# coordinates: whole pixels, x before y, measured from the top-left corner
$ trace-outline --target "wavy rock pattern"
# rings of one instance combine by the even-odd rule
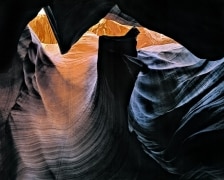
[[[142,65],[137,61],[130,61],[120,55],[130,48],[131,56],[136,56],[136,50],[128,45],[133,45],[129,34],[123,39],[122,37],[112,38],[113,41],[121,40],[124,47],[122,52],[114,44],[109,37],[100,37],[100,48],[104,50],[98,54],[97,71],[88,66],[86,82],[85,86],[75,83],[81,80],[66,79],[43,51],[41,47],[34,37],[30,37],[29,33],[24,36],[26,43],[21,45],[19,50],[21,53],[15,55],[17,41],[27,22],[33,18],[44,4],[38,1],[30,3],[22,1],[14,5],[19,5],[13,14],[10,5],[16,1],[8,1],[0,5],[0,13],[3,18],[0,22],[0,36],[1,42],[5,42],[5,47],[1,49],[1,75],[7,79],[1,82],[4,104],[1,105],[0,141],[1,145],[0,167],[1,175],[4,179],[124,179],[142,179],[141,172],[143,156],[128,132],[127,125],[127,107],[130,95],[139,69],[134,64]],[[136,19],[144,25],[169,35],[182,43],[198,56],[218,61],[212,65],[207,61],[201,61],[196,67],[199,77],[192,78],[190,72],[188,81],[180,81],[181,85],[187,82],[186,89],[179,88],[178,92],[189,91],[189,85],[195,85],[198,81],[203,82],[200,87],[190,89],[194,99],[186,99],[184,106],[166,110],[166,115],[153,121],[149,119],[138,119],[139,112],[133,111],[133,120],[131,124],[146,152],[170,172],[180,174],[184,173],[184,178],[218,178],[223,176],[223,149],[219,146],[223,140],[223,62],[219,60],[223,55],[222,41],[216,41],[223,38],[222,23],[223,2],[213,0],[206,3],[201,2],[199,7],[195,6],[193,10],[191,1],[185,1],[183,11],[178,8],[184,5],[175,1],[169,4],[162,9],[162,14],[148,10],[144,3],[134,2],[127,5],[125,1],[119,1],[119,7],[130,15],[136,16],[135,12],[144,12]],[[55,13],[61,24],[60,28],[66,29],[58,40],[65,40],[64,47],[64,52],[69,49],[72,43],[76,42],[87,29],[105,15],[115,3],[103,1],[103,6],[98,6],[98,1],[93,1],[86,7],[91,7],[92,11],[84,11],[78,6],[73,6],[75,11],[71,12],[71,20],[78,20],[76,24],[65,23],[65,20],[61,14],[61,1],[56,0],[53,7]],[[150,80],[141,77],[138,82],[136,93],[137,99],[149,100],[153,97],[152,102],[164,96],[164,94],[158,98],[147,94],[143,89],[138,86],[156,88],[159,84],[151,84]],[[158,132],[167,128],[167,120],[177,114],[172,123],[173,127],[165,131],[164,139]],[[103,61],[102,57],[106,56],[110,59],[110,53],[122,61],[118,62]],[[82,24],[76,10],[81,10],[80,15],[87,18],[87,24]],[[159,81],[163,77],[170,80],[164,71],[157,74]],[[158,1],[153,1],[150,7],[157,7],[161,10]],[[148,108],[139,110],[146,115],[153,115],[148,112]],[[136,101],[131,101],[140,106],[149,104]],[[214,14],[209,13],[211,8],[216,9]],[[94,15],[88,20],[87,12]],[[182,87],[176,82],[171,82],[178,87]],[[108,41],[109,52],[105,51]],[[65,25],[74,29],[69,31]],[[13,60],[13,67],[8,61]],[[162,55],[157,53],[155,59]],[[23,60],[22,64],[18,63],[19,59]],[[66,13],[71,6],[65,8]],[[8,37],[12,37],[12,41],[8,41]],[[182,76],[178,76],[177,80],[181,80]],[[16,28],[10,28],[11,23]],[[80,91],[84,86],[86,91]],[[72,31],[77,28],[75,35]],[[152,17],[150,23],[148,17]],[[108,64],[113,68],[107,68]],[[148,165],[148,159],[144,162]],[[191,17],[196,18],[193,22]],[[16,104],[10,103],[15,100]],[[9,76],[5,71],[10,72]],[[93,9],[98,7],[103,9]],[[15,12],[19,16],[14,16]],[[185,73],[183,79],[187,77]]]
[[[139,140],[142,144],[145,152],[159,163],[163,168],[172,173],[180,175],[184,179],[207,179],[211,180],[224,178],[224,157],[223,153],[224,123],[224,58],[216,61],[208,61],[197,58],[183,47],[177,44],[171,44],[167,45],[147,47],[142,55],[141,60],[148,66],[147,71],[139,73],[131,98],[129,107],[131,128],[137,135]]]
[[[127,56],[137,57],[136,44],[136,38],[138,31],[134,28],[125,35],[127,36],[115,37],[103,36],[99,38],[99,45],[98,60],[96,54],[88,60],[72,62],[66,63],[75,63],[70,68],[75,71],[73,78],[67,78],[72,71],[67,74],[62,71],[64,64],[58,64],[55,66],[44,52],[39,42],[33,34],[27,29],[22,36],[18,50],[20,57],[23,61],[20,69],[23,73],[19,78],[24,81],[20,84],[20,91],[16,99],[16,103],[11,108],[7,117],[8,125],[3,127],[9,132],[5,134],[2,128],[1,132],[4,136],[8,145],[2,146],[6,150],[2,157],[4,161],[1,160],[1,175],[6,179],[20,179],[24,180],[37,179],[97,179],[101,180],[110,179],[138,179],[144,177],[148,178],[145,174],[150,174],[149,169],[144,169],[147,163],[152,166],[155,164],[152,160],[147,162],[147,157],[143,154],[134,136],[129,133],[128,129],[127,112],[127,108],[132,90],[139,71],[142,67],[141,62],[129,60]],[[155,165],[152,169],[159,170],[152,176],[162,176],[167,174]]]

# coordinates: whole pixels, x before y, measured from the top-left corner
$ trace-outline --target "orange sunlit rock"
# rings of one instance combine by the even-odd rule
[[[57,43],[57,42],[54,35],[49,23],[49,22],[45,14],[40,14],[30,22],[29,25],[34,31],[42,43],[50,44],[54,44]]]
[[[104,35],[117,36],[121,36],[127,33],[130,28],[132,28],[132,26],[130,26],[122,25],[114,21],[106,19],[102,19],[99,23],[90,28],[89,30],[93,32],[99,36]],[[137,48],[140,48],[153,45],[157,45],[170,43],[175,42],[174,40],[164,35],[147,29],[142,27],[138,27],[140,33],[137,38]]]
[[[121,36],[127,33],[131,26],[122,25],[114,21],[106,19],[101,19],[97,24],[91,27],[88,31],[92,32],[99,36],[103,35],[116,36]],[[57,43],[49,23],[45,14],[40,14],[33,20],[29,23],[29,24],[34,31],[37,35],[42,43],[49,44],[53,44]],[[140,33],[137,38],[137,49],[142,48],[147,46],[164,44],[176,42],[174,40],[164,35],[147,29],[142,27],[138,27]]]
[[[129,26],[122,25],[118,23],[111,20],[103,19],[102,19],[95,25],[93,26],[88,30],[98,35],[99,36],[105,35],[114,36],[122,36],[126,34],[131,27]]]

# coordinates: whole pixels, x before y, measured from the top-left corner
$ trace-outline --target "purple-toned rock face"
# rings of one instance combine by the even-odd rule
[[[1,57],[0,88],[1,93],[0,124],[0,177],[7,179],[94,179],[105,180],[120,179],[130,180],[157,179],[163,177],[174,179],[173,174],[180,175],[182,179],[223,178],[224,167],[223,144],[224,131],[223,115],[224,110],[223,71],[224,59],[220,59],[223,55],[223,1],[216,0],[200,1],[194,4],[193,0],[181,2],[177,1],[168,2],[152,1],[149,9],[143,1],[120,1],[116,2],[122,11],[137,20],[141,25],[169,36],[185,46],[175,47],[165,51],[160,49],[143,52],[136,52],[136,38],[138,31],[134,28],[124,36],[118,37],[103,36],[99,38],[98,56],[95,71],[90,68],[85,78],[87,85],[82,89],[80,85],[71,82],[69,78],[65,79],[52,61],[43,50],[40,43],[28,29],[24,29],[28,22],[35,17],[41,8],[47,6],[46,10],[57,38],[62,53],[66,53],[90,26],[96,23],[109,12],[116,3],[109,1],[98,0],[94,1],[57,0],[53,1],[30,1],[0,1],[0,42],[5,43],[0,50]],[[207,59],[217,61],[208,61],[197,58],[196,56]],[[84,78],[80,76],[76,80],[80,82]],[[111,17],[116,17],[116,8]],[[130,134],[129,129],[134,133]]]
[[[56,60],[51,60],[44,52],[38,39],[27,28],[23,33],[18,45],[18,59],[14,59],[13,66],[11,70],[12,74],[6,74],[7,81],[0,82],[0,90],[7,99],[1,97],[0,102],[11,101],[2,105],[0,111],[1,116],[0,157],[0,174],[7,179],[63,179],[80,180],[84,179],[93,180],[117,179],[132,180],[146,178],[158,179],[158,177],[169,177],[169,173],[166,172],[143,152],[135,136],[128,131],[128,106],[131,94],[139,71],[144,67],[141,61],[137,60],[136,39],[139,30],[133,28],[124,36],[118,37],[100,36],[99,41],[98,57],[94,58],[72,59],[73,63],[77,61],[71,68],[71,58],[68,62],[66,70],[70,74],[65,75],[60,63],[55,65]],[[71,78],[71,74],[81,70],[86,68],[86,73],[79,73]],[[11,87],[9,81],[17,86]]]

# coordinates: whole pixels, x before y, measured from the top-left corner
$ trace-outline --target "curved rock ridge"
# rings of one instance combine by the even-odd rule
[[[72,79],[66,79],[43,50],[38,40],[34,34],[27,29],[24,32],[18,50],[21,60],[23,73],[22,77],[24,82],[21,85],[20,92],[16,100],[16,104],[12,107],[8,116],[8,125],[5,127],[8,133],[3,135],[10,140],[5,147],[6,151],[4,155],[5,161],[0,165],[5,167],[1,172],[5,179],[20,179],[24,180],[37,179],[84,179],[88,180],[95,179],[103,180],[108,179],[137,179],[148,178],[145,174],[150,174],[150,169],[146,170],[147,158],[141,150],[139,145],[134,136],[128,132],[127,109],[132,90],[139,71],[143,66],[142,62],[128,58],[137,56],[136,45],[136,37],[138,33],[137,29],[133,28],[124,36],[117,37],[101,36],[99,39],[99,44],[98,59],[93,58],[89,63],[77,61],[77,66],[71,66],[77,71],[86,69],[86,79],[84,86],[81,81],[82,77]],[[162,176],[158,172],[157,176]]]
[[[149,47],[139,52],[141,59],[147,66],[147,71],[139,73],[131,98],[129,107],[130,117],[130,128],[137,134],[138,138],[147,154],[158,162],[163,168],[172,173],[178,174],[184,179],[224,179],[224,157],[223,153],[224,121],[224,90],[223,86],[224,82],[224,58],[216,61],[208,61],[200,59],[196,57],[182,46],[177,44],[170,44],[158,46]]]

